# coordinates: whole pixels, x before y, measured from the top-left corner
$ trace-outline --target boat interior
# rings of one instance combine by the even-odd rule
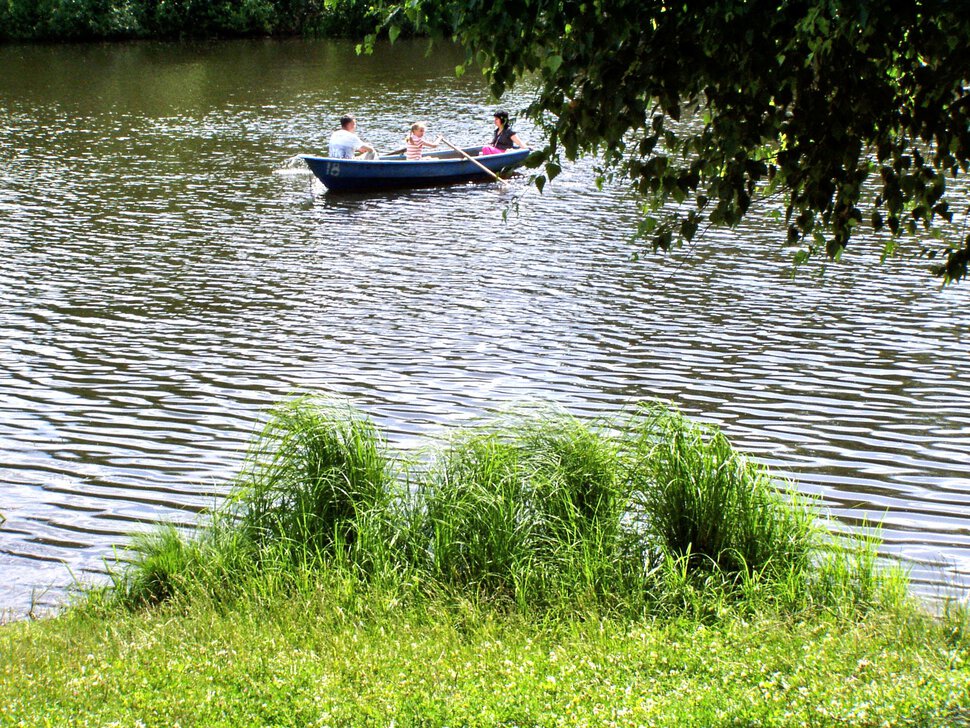
[[[464,158],[461,154],[451,149],[446,149],[423,154],[422,161],[438,159],[438,160],[459,159]],[[407,159],[402,151],[401,153],[382,155],[378,159],[388,161],[398,161]],[[481,153],[482,146],[464,148],[465,153],[472,156],[477,156]]]

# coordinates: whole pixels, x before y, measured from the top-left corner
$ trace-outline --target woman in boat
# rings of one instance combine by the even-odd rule
[[[503,110],[497,110],[494,114],[494,123],[496,127],[491,144],[483,146],[480,154],[484,155],[502,153],[514,148],[512,147],[527,148],[527,145],[520,139],[515,131],[510,126],[508,113]]]

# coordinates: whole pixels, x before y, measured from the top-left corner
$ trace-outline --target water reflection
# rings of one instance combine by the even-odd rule
[[[807,269],[792,280],[778,230],[755,219],[737,232],[709,232],[698,246],[677,255],[629,261],[636,205],[617,189],[596,190],[589,163],[571,167],[541,196],[518,178],[508,192],[487,183],[375,195],[329,195],[310,175],[276,173],[293,154],[321,149],[340,114],[352,108],[378,148],[398,147],[411,118],[423,118],[459,145],[478,143],[489,133],[491,104],[480,78],[452,76],[459,57],[445,50],[426,58],[424,44],[398,44],[386,54],[359,59],[349,44],[258,41],[177,46],[158,44],[0,48],[0,245],[6,264],[0,271],[0,477],[0,509],[9,519],[0,529],[0,606],[16,613],[61,599],[72,574],[96,579],[114,548],[154,521],[190,524],[224,492],[265,409],[294,391],[324,391],[348,397],[376,417],[397,447],[415,447],[452,425],[519,400],[553,401],[579,413],[603,414],[643,398],[667,398],[692,415],[722,424],[736,443],[822,499],[846,527],[882,519],[889,551],[910,560],[920,589],[932,592],[942,580],[970,574],[970,391],[963,385],[970,287],[940,291],[922,270],[898,260],[879,265],[877,245],[864,242],[847,253],[851,268]],[[943,571],[926,566],[942,558],[950,565]]]

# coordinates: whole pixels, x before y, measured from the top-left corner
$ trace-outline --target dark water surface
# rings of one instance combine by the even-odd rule
[[[160,521],[190,524],[223,493],[266,409],[293,392],[318,391],[347,397],[381,423],[395,446],[408,448],[473,417],[523,401],[555,402],[578,414],[605,414],[642,399],[664,398],[695,417],[722,425],[735,443],[821,498],[843,525],[882,520],[886,551],[910,563],[918,590],[931,594],[970,582],[970,391],[966,376],[970,335],[970,284],[944,290],[918,265],[897,260],[879,264],[877,244],[860,240],[843,266],[807,267],[793,279],[776,223],[756,218],[736,232],[708,232],[693,249],[630,261],[636,206],[620,189],[596,190],[589,161],[570,167],[543,196],[518,179],[510,191],[479,185],[380,195],[334,196],[285,160],[300,152],[321,152],[338,115],[351,108],[361,119],[362,135],[385,150],[400,146],[409,121],[419,117],[460,145],[486,141],[493,107],[478,74],[453,77],[460,57],[444,49],[426,58],[424,44],[404,44],[361,59],[349,44],[293,42],[0,47],[0,514],[0,610],[9,616],[59,603],[72,579],[102,580],[105,560],[134,533]]]

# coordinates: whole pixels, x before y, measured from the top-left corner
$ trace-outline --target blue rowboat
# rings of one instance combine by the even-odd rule
[[[319,180],[331,191],[365,191],[453,184],[474,181],[487,181],[493,178],[473,162],[452,149],[425,154],[421,160],[407,160],[403,154],[386,155],[373,160],[359,159],[341,159],[308,155],[299,155]],[[507,172],[521,165],[529,154],[529,149],[513,149],[500,154],[478,156],[482,147],[472,147],[462,150],[497,175]]]

